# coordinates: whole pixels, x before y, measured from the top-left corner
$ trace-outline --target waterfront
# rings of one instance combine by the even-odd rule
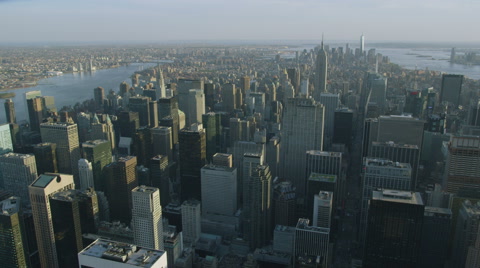
[[[71,73],[44,79],[39,81],[37,86],[6,91],[1,93],[12,92],[17,95],[12,99],[15,104],[17,122],[27,119],[27,112],[24,94],[29,91],[40,90],[43,96],[54,96],[57,109],[61,109],[63,106],[70,105],[93,98],[93,89],[100,86],[104,88],[106,95],[111,88],[117,92],[120,84],[125,81],[131,85],[131,75],[136,71],[155,66],[157,63],[135,63],[111,69],[104,69],[91,72]],[[0,122],[6,122],[5,112],[3,110],[0,114]],[[4,101],[2,99],[2,106]]]

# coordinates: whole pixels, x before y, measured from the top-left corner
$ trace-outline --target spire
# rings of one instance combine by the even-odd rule
[[[96,113],[94,113],[94,115],[92,119],[92,124],[99,124],[100,123]]]

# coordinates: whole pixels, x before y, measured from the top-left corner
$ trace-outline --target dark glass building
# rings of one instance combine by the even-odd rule
[[[181,185],[181,199],[186,200],[192,198],[199,200],[201,200],[201,169],[206,163],[206,134],[204,129],[198,128],[199,125],[193,124],[190,130],[184,129],[180,131],[179,138],[179,149]]]

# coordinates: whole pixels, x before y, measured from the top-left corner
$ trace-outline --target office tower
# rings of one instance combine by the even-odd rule
[[[160,204],[160,192],[158,188],[145,186],[144,185],[136,187],[132,191],[132,226],[134,233],[134,240],[136,245],[143,247],[159,250],[163,250],[164,247],[163,242],[162,208]]]
[[[246,182],[244,182],[245,187],[244,188],[245,196],[243,210],[243,216],[245,221],[244,228],[244,235],[249,244],[251,250],[265,246],[270,241],[272,233],[271,227],[272,189],[271,181],[272,180],[269,167],[264,165],[256,165],[250,169],[251,171]]]
[[[187,113],[186,114],[186,125],[188,126],[195,123],[201,123],[202,121],[202,115],[205,114],[205,96],[203,92],[203,90],[196,89],[192,89],[189,91],[188,100],[188,110],[183,112]]]
[[[236,108],[237,110],[236,103],[236,93],[235,84],[229,84],[231,83],[223,85],[222,90],[222,96],[224,109],[226,112],[231,114]]]
[[[78,267],[77,253],[83,249],[82,233],[96,233],[99,221],[98,210],[98,201],[96,193],[92,190],[80,191],[71,189],[59,191],[50,195],[47,209],[50,210],[52,222],[51,228],[53,231],[55,248],[59,267]]]
[[[360,236],[362,239],[367,227],[368,204],[372,196],[372,192],[378,188],[382,188],[395,190],[408,191],[412,189],[412,172],[410,164],[404,163],[394,162],[386,159],[364,158],[362,179],[363,179],[361,208],[360,229]]]
[[[56,143],[41,143],[33,146],[33,151],[35,158],[37,169],[37,174],[43,174],[47,172],[55,173],[58,172],[57,166],[56,147]]]
[[[281,170],[280,174],[285,178],[292,181],[297,190],[298,197],[303,197],[305,193],[305,173],[306,150],[323,150],[324,116],[325,110],[323,105],[317,103],[312,99],[298,99],[292,98],[287,101],[286,109],[283,121],[283,138],[281,150],[281,161],[280,159]]]
[[[10,123],[9,126],[10,130],[10,134],[12,142],[12,145],[21,145],[21,144],[23,141],[21,136],[20,127],[19,125],[14,123]],[[0,128],[1,130],[1,125],[0,124]],[[35,134],[38,135],[38,133]],[[0,132],[1,134],[1,131]]]
[[[160,98],[158,101],[158,114],[159,112],[158,118],[160,121],[164,118],[169,116],[172,120],[172,140],[173,144],[177,144],[178,142],[179,124],[179,112],[178,99],[177,95],[172,97],[166,98]]]
[[[333,192],[324,191],[320,191],[314,196],[313,215],[313,222],[312,226],[319,227],[327,228],[331,228],[332,221],[333,205]]]
[[[244,76],[240,78],[240,87],[242,91],[242,95],[246,95],[247,94],[245,93],[250,91],[250,77],[248,76]]]
[[[158,64],[157,67],[157,72],[156,81],[157,83],[155,91],[156,91],[157,98],[161,98],[166,97],[166,88],[162,70],[160,67],[160,64]]]
[[[136,245],[128,244],[120,242],[112,241],[99,238],[78,253],[79,267],[86,267],[107,268],[111,267],[132,268],[146,267],[151,268],[162,268],[167,267],[167,255],[165,251],[157,250],[150,248],[143,248]]]
[[[119,132],[120,137],[126,137],[133,138],[136,132],[136,131],[140,126],[139,112],[129,112],[123,111],[118,115],[118,119],[117,121],[120,132],[120,134]]]
[[[190,129],[184,129],[180,131],[179,138],[179,148],[181,187],[181,192],[182,200],[193,198],[201,201],[201,168],[205,165],[206,159],[206,135],[204,130],[201,125],[194,124]]]
[[[460,98],[462,87],[463,79],[463,75],[443,74],[442,77],[442,82],[440,92],[440,97],[439,99],[440,103],[447,102],[454,105],[456,109],[460,103]]]
[[[375,73],[368,73],[367,78],[366,89],[366,93],[369,98],[368,103],[376,104],[379,108],[382,115],[386,110],[386,98],[387,82],[387,78],[379,74]]]
[[[74,175],[75,180],[79,186],[78,175],[78,161],[81,157],[79,144],[78,133],[76,124],[60,123],[43,123],[40,127],[40,131],[43,142],[47,142],[56,143],[57,147],[56,151],[58,168],[60,173],[70,174]]]
[[[423,226],[422,230],[421,247],[419,262],[418,267],[440,267],[444,266],[449,255],[448,249],[452,222],[452,212],[450,209],[437,207],[432,207],[426,206],[424,212]]]
[[[181,213],[182,225],[183,239],[184,243],[188,245],[190,244],[194,245],[200,237],[201,229],[201,205],[200,201],[194,199],[190,199],[183,202],[181,206]]]
[[[85,112],[81,112],[77,114],[77,118],[76,122],[77,124],[79,141],[80,143],[85,142],[85,141],[90,139],[91,127],[91,119],[90,114],[84,113]]]
[[[124,94],[128,92],[130,88],[131,88],[129,84],[124,81],[125,82],[122,82],[119,86],[119,95],[123,96]],[[131,83],[134,85],[138,85],[138,81],[137,83]],[[137,79],[139,78],[137,77],[136,77]],[[136,76],[135,74],[134,76]],[[133,81],[133,78],[132,79]]]
[[[313,96],[316,101],[319,101],[320,97],[320,94],[323,93],[327,92],[327,74],[328,58],[327,53],[324,48],[323,41],[322,39],[322,41],[321,48],[319,49],[316,60],[315,67],[315,82],[314,84],[315,88]]]
[[[345,144],[349,149],[352,147],[353,125],[354,124],[353,119],[353,111],[346,108],[336,109],[334,115],[333,134],[333,138],[332,142],[335,143]]]
[[[178,108],[178,109],[182,111],[186,114],[187,118],[187,123],[190,122],[188,117],[190,114],[190,104],[189,97],[191,88],[192,89],[198,89],[202,91],[203,96],[204,82],[200,80],[197,80],[179,79],[177,85]],[[190,123],[194,123],[196,122],[192,122]]]
[[[30,154],[7,153],[7,154],[0,155],[0,168],[1,172],[0,177],[1,178],[0,183],[1,187],[15,196],[20,197],[22,202],[28,205],[30,201],[28,193],[28,187],[37,177],[37,170],[34,156]]]
[[[10,152],[13,152],[13,146],[12,139],[11,135],[10,128],[9,124],[3,124],[1,125],[0,126],[0,155],[3,154]]]
[[[205,165],[201,170],[201,180],[202,202],[202,211],[203,215],[212,214],[218,214],[228,216],[234,215],[237,210],[237,169],[232,167],[209,165]]]
[[[6,99],[4,104],[6,117],[7,123],[16,123],[16,118],[14,102],[13,103],[12,99]]]
[[[298,68],[288,68],[287,71],[288,77],[290,81],[290,82],[295,89],[295,91],[297,94],[300,90],[300,72]]]
[[[310,219],[300,218],[295,228],[294,249],[293,253],[294,261],[297,265],[303,263],[307,260],[311,259],[315,260],[319,260],[320,264],[318,264],[318,267],[327,267],[329,252],[328,254],[330,234],[330,229],[321,227],[309,226]]]
[[[452,136],[445,149],[447,150],[447,154],[446,165],[444,175],[444,186],[446,186],[446,190],[451,193],[457,193],[462,187],[480,189],[480,137],[476,136]]]
[[[421,118],[422,117],[427,107],[427,96],[422,93],[422,90],[412,89],[407,89],[406,92],[405,106],[403,110],[405,114],[406,113],[412,114],[412,116]]]
[[[365,50],[364,44],[365,42],[365,36],[362,34],[360,38],[360,51],[362,54],[362,56]]]
[[[297,219],[296,215],[297,211],[296,209],[297,203],[295,192],[295,188],[290,181],[283,181],[281,182],[274,183],[273,196],[273,201],[274,225],[291,226],[295,226]]]
[[[380,116],[378,119],[378,133],[375,141],[383,142],[387,142],[392,141],[398,144],[404,144],[415,145],[421,148],[423,139],[423,133],[425,124],[425,120],[419,120],[418,118],[414,118],[410,116],[401,116],[391,115],[389,116]]]
[[[266,163],[269,165],[272,175],[274,178],[278,176],[278,172],[280,167],[280,150],[281,146],[280,139],[278,136],[273,136],[275,137],[270,138],[266,144],[265,148],[266,152]]]
[[[58,260],[57,250],[55,246],[55,235],[53,231],[53,223],[52,212],[50,208],[50,197],[54,195],[57,192],[75,188],[73,177],[72,175],[62,174],[42,174],[28,187],[29,191],[35,228],[35,232],[37,240],[41,266],[44,267],[60,267]]]
[[[172,225],[168,225],[164,230],[163,235],[164,233],[164,248],[166,252],[167,256],[168,266],[166,267],[175,267],[175,265],[174,265],[176,261],[180,256],[183,250],[183,248],[182,233],[178,233],[176,229],[176,226]]]
[[[151,128],[158,127],[159,120],[158,117],[158,101],[154,100],[149,102],[149,108],[150,120],[149,118]]]
[[[111,220],[118,220],[124,223],[130,223],[131,219],[132,200],[131,191],[138,185],[138,181],[136,171],[137,160],[135,156],[120,157],[117,161],[105,166],[105,178],[106,182],[105,189],[105,193],[108,199],[110,207]]]
[[[303,214],[308,218],[314,219],[314,206],[315,196],[320,192],[326,191],[327,192],[331,192],[333,196],[332,205],[332,213],[334,213],[336,209],[340,202],[340,200],[335,193],[339,191],[338,190],[337,176],[335,175],[321,174],[312,172],[308,179],[307,184],[307,192],[306,197],[304,203],[304,208],[305,210]]]
[[[368,227],[365,245],[365,255],[363,263],[364,267],[417,267],[420,251],[424,213],[424,206],[420,193],[416,192],[385,190],[373,191],[368,211]]]
[[[468,110],[467,124],[473,126],[480,126],[480,100],[473,100],[470,102],[470,106]]]
[[[207,161],[211,162],[214,154],[221,151],[222,126],[221,123],[221,115],[217,113],[210,112],[202,115],[202,124],[205,130],[206,134],[206,153]]]
[[[366,118],[364,124],[362,142],[362,157],[367,157],[370,149],[372,141],[377,141],[378,133],[378,119],[376,118]]]
[[[0,258],[2,261],[2,266],[7,267],[28,267],[30,264],[28,253],[28,246],[25,234],[25,230],[22,221],[23,221],[22,217],[21,200],[17,197],[11,197],[0,202],[0,235],[2,243],[0,245]]]
[[[218,153],[214,153],[212,160],[213,158],[212,164],[216,166],[231,167],[229,168],[233,167],[233,161],[232,154]]]
[[[470,256],[470,263],[476,259],[475,248],[477,239],[480,233],[479,231],[480,223],[480,203],[473,203],[469,200],[465,200],[461,205],[453,231],[454,233],[453,243],[451,255],[451,263],[456,267],[476,267],[474,266],[466,266],[466,261]]]
[[[103,110],[103,106],[105,98],[105,90],[101,87],[96,87],[95,89],[94,87],[94,92],[95,108],[98,110]]]
[[[339,94],[321,93],[317,102],[321,103],[325,107],[324,114],[324,138],[325,144],[331,144],[333,138],[334,130],[334,126],[335,112],[339,105]]]
[[[161,127],[152,128],[151,130],[153,146],[153,155],[162,155],[167,156],[170,161],[173,161],[173,148],[172,133],[172,129],[173,128],[169,127],[159,126]]]
[[[302,178],[307,182],[311,176],[312,173],[316,173],[326,175],[336,175],[335,183],[336,187],[335,191],[326,189],[322,190],[334,192],[334,204],[337,205],[339,200],[341,200],[345,193],[346,181],[346,175],[344,170],[343,170],[342,153],[338,152],[331,152],[312,150],[307,150],[306,153],[306,159],[304,168],[305,172]],[[313,195],[319,193],[316,189],[313,193],[309,188],[306,188],[304,193],[311,193],[309,198],[313,198]],[[323,176],[325,180],[331,180],[332,178],[328,176]],[[313,201],[313,199],[309,199],[307,202]],[[307,205],[308,208],[308,202]]]
[[[152,151],[152,145],[153,145],[152,141],[152,137],[151,133],[150,128],[146,127],[140,127],[136,132],[134,137],[133,140],[133,151],[137,158],[138,165],[140,165],[147,166],[150,159],[153,156]]]
[[[128,106],[130,111],[133,112],[137,112],[138,114],[139,122],[139,126],[150,126],[151,122],[150,121],[150,111],[149,106],[150,98],[141,96],[137,96],[133,97],[130,97]]]
[[[103,176],[104,172],[104,167],[112,162],[112,154],[111,145],[108,140],[93,140],[82,143],[83,157],[91,163],[92,167],[93,174],[94,188],[98,191],[104,191],[105,187],[105,177]]]
[[[161,207],[165,207],[169,204],[170,200],[170,191],[171,185],[170,187],[169,168],[169,158],[164,155],[157,155],[150,159],[150,171],[151,185],[154,187],[159,188],[160,192],[160,197]]]
[[[250,121],[245,120],[241,120],[238,118],[230,118],[230,130],[229,135],[230,133],[229,147],[233,146],[235,142],[240,141],[250,141],[252,140],[251,135],[251,130]]]
[[[87,188],[94,187],[94,181],[92,165],[89,161],[83,158],[81,158],[78,162],[79,175],[80,187],[81,190],[86,190]]]
[[[44,113],[42,98],[40,97],[35,97],[37,98],[28,99],[27,102],[28,112],[30,124],[30,129],[33,131],[39,131],[40,129],[40,125],[43,121]]]
[[[215,84],[214,85],[211,81],[210,83],[205,83],[204,86],[204,90],[206,111],[212,111],[214,110],[214,106],[216,102],[215,99],[215,93],[216,89]]]
[[[112,123],[109,115],[106,115],[105,123],[100,123],[95,113],[93,120],[94,121],[91,125],[91,129],[92,131],[90,136],[92,140],[108,140],[110,143],[112,151],[113,150],[115,150],[116,146],[116,141],[114,127]]]

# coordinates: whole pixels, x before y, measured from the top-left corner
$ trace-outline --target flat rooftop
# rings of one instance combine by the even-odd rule
[[[9,216],[19,212],[21,203],[19,198],[15,197],[11,197],[9,198],[4,200],[0,202],[0,215]]]
[[[335,183],[337,181],[337,177],[336,175],[324,174],[316,173],[312,172],[308,180],[314,181],[327,182]]]
[[[380,200],[390,202],[402,203],[416,205],[423,205],[423,201],[420,195],[420,193],[416,192],[403,191],[395,190],[384,189],[377,191],[373,191],[372,198],[372,200]]]
[[[364,159],[364,164],[367,166],[380,166],[384,167],[403,168],[410,168],[411,170],[411,165],[408,163],[395,162],[387,159],[377,158],[368,158],[368,157]]]
[[[79,255],[83,255],[98,258],[124,263],[135,266],[148,268],[153,266],[165,252],[163,251],[139,247],[135,245],[102,239],[98,239],[95,241],[80,252]]]
[[[312,155],[324,156],[341,157],[342,155],[342,153],[340,152],[331,152],[316,150],[309,150],[305,153]]]
[[[34,187],[39,187],[44,188],[52,181],[58,177],[57,175],[52,175],[42,174],[30,185]]]
[[[236,170],[237,169],[232,167],[232,168],[224,166],[215,165],[211,164],[207,165],[206,164],[203,168],[202,166],[202,170],[208,170],[221,171],[225,171],[232,172]]]

